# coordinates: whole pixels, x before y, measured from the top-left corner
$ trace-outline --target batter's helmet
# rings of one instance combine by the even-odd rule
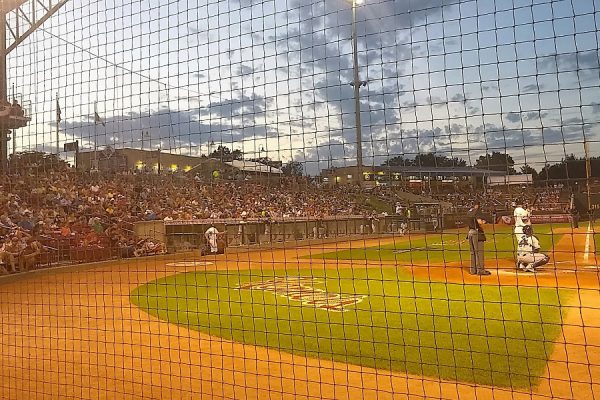
[[[533,229],[531,225],[525,225],[523,228],[523,234],[528,235],[532,235],[533,233]]]

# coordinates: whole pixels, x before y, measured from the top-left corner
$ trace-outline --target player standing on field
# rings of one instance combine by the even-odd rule
[[[523,233],[523,227],[527,225],[531,225],[530,216],[530,211],[523,207],[523,202],[520,200],[516,200],[515,204],[516,206],[513,213],[514,219],[514,233],[518,243]]]
[[[220,233],[213,224],[206,231],[204,235],[206,240],[210,247],[211,251],[211,253],[217,253],[218,251],[218,245],[217,240]]]
[[[514,221],[514,233],[517,242],[517,246],[519,246],[519,243],[523,235],[523,228],[526,226],[531,226],[530,213],[527,209],[523,207],[523,202],[518,198],[515,202],[515,208],[513,213]],[[517,256],[517,268],[523,270],[525,266],[519,261]]]

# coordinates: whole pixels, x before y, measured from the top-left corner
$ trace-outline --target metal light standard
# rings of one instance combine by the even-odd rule
[[[356,143],[357,149],[356,153],[357,159],[357,181],[360,187],[363,185],[363,165],[361,121],[359,91],[361,86],[366,86],[367,81],[361,81],[359,78],[358,63],[358,48],[356,22],[356,6],[362,2],[362,0],[352,0],[352,27],[353,61],[353,68],[354,76],[353,81],[351,84],[354,89],[355,111],[356,139]]]

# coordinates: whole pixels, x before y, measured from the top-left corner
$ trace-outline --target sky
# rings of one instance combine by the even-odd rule
[[[346,0],[264,0],[192,1],[72,0],[9,55],[9,93],[16,92],[33,117],[29,127],[17,131],[15,150],[56,151],[56,97],[62,110],[58,146],[77,139],[85,150],[103,146],[150,148],[181,154],[204,155],[220,144],[242,150],[248,158],[261,156],[302,162],[311,175],[326,167],[356,165],[356,136],[351,37],[352,3]],[[555,163],[571,153],[582,157],[584,141],[589,143],[590,155],[600,155],[600,64],[598,50],[600,15],[600,0],[397,0],[364,0],[356,7],[359,76],[368,83],[360,91],[364,165],[377,165],[394,156],[409,158],[424,152],[465,159],[469,165],[486,152],[498,151],[512,155],[518,166],[528,163],[539,170],[546,163]],[[93,124],[95,106],[106,125]]]

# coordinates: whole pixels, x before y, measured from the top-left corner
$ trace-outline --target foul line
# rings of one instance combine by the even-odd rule
[[[590,221],[588,225],[588,229],[586,237],[585,247],[584,254],[584,258],[583,256],[584,261],[588,261],[589,260],[590,242],[590,237],[593,231],[592,228],[592,222]]]

